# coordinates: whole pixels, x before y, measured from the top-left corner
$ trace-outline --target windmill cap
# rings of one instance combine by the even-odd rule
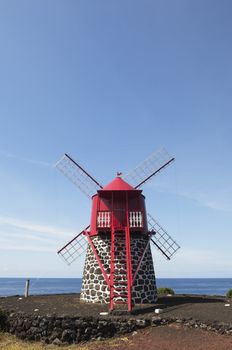
[[[105,186],[99,191],[137,191],[137,190],[126,182],[120,177],[116,177],[115,179]]]

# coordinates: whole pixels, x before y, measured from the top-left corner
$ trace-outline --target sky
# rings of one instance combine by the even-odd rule
[[[61,174],[53,165],[66,151],[103,185],[109,183],[119,171],[126,173],[153,152],[163,146],[175,157],[175,162],[143,187],[148,212],[157,220],[180,245],[181,249],[171,261],[166,261],[157,250],[153,249],[154,265],[157,277],[231,277],[232,265],[231,249],[232,243],[232,164],[231,159],[232,135],[232,43],[232,3],[228,0],[100,0],[96,1],[84,0],[0,0],[0,277],[82,277],[84,257],[68,267],[55,252],[90,223],[91,201]]]

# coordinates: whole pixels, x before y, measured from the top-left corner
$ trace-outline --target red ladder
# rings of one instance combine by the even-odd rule
[[[115,230],[112,226],[111,235],[111,260],[110,283],[110,310],[114,309],[115,305],[127,305],[128,311],[131,311],[132,305],[132,271],[131,262],[130,239],[130,231],[128,227],[119,230]]]

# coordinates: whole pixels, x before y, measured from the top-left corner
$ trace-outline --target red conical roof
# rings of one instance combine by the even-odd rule
[[[128,191],[135,190],[135,189],[121,178],[120,177],[116,177],[114,180],[105,186],[103,188],[101,191]]]

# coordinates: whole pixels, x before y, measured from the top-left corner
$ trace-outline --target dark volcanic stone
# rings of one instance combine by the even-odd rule
[[[65,342],[72,343],[75,338],[76,338],[76,334],[73,330],[67,329],[63,331],[61,338],[62,342]]]

